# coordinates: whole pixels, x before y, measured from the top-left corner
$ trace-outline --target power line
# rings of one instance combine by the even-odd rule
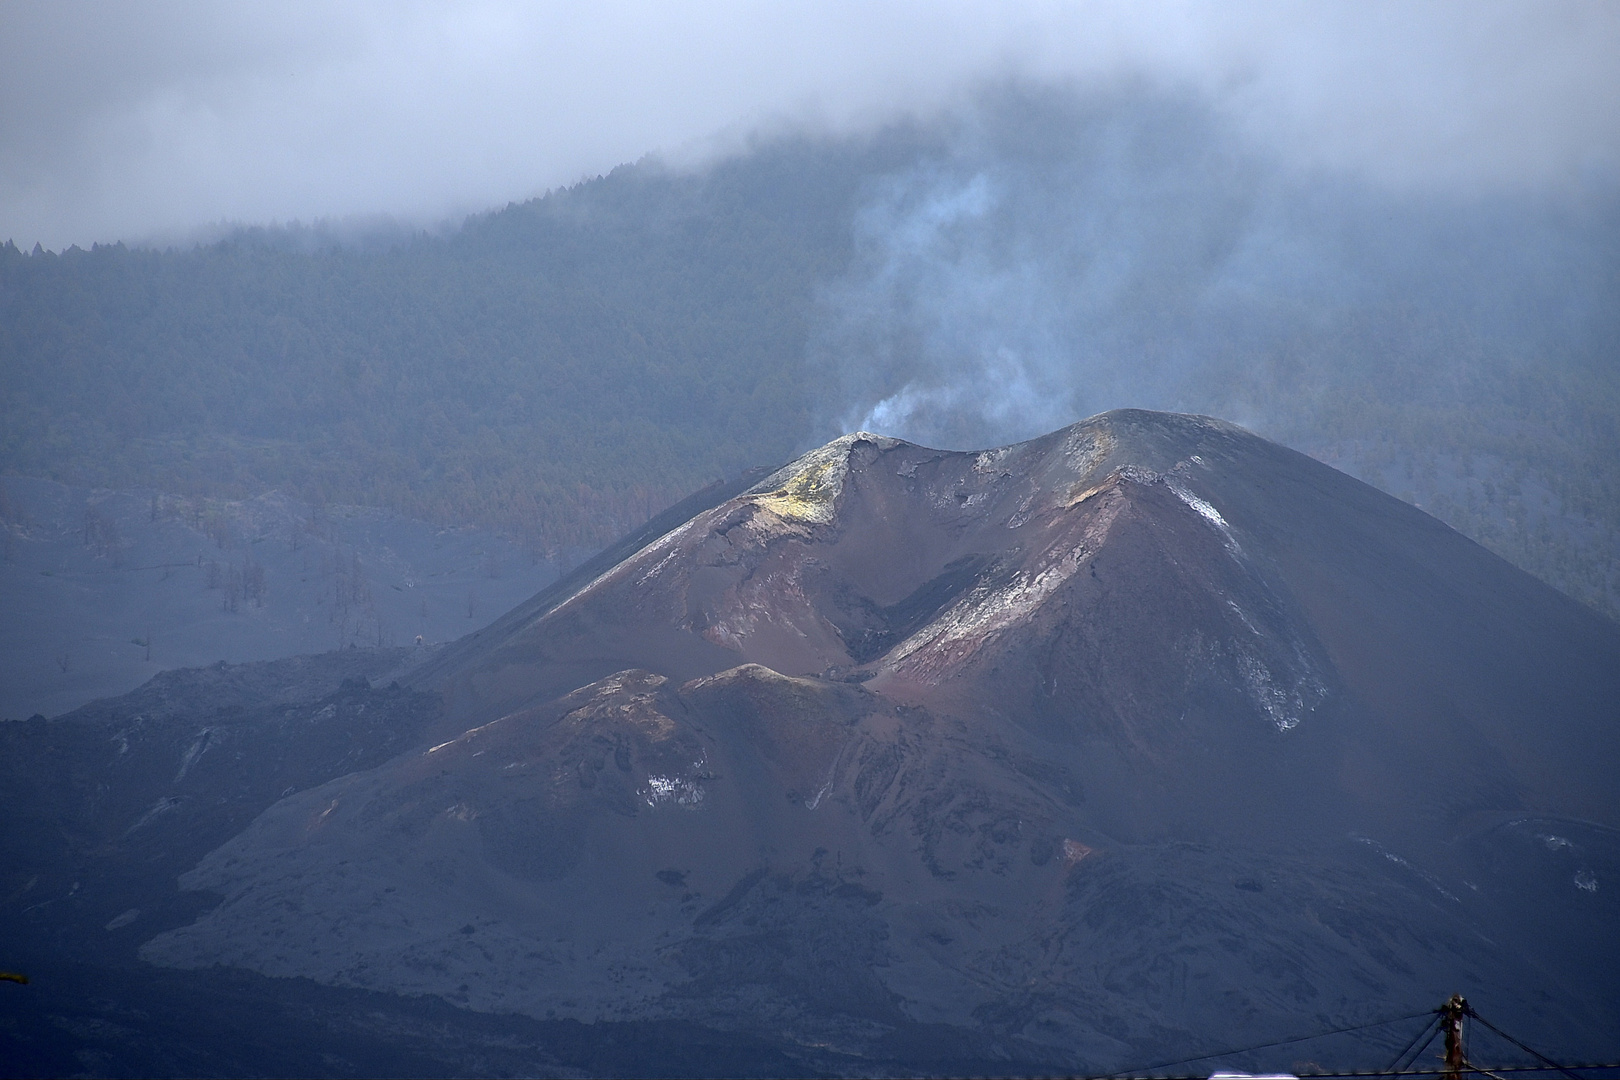
[[[1299,1073],[1301,1080],[1376,1080],[1388,1077],[1408,1078],[1412,1080],[1443,1077],[1447,1070],[1443,1067],[1397,1070]],[[1497,1076],[1515,1076],[1523,1074],[1545,1074],[1551,1072],[1566,1072],[1579,1073],[1603,1070],[1620,1072],[1620,1062],[1556,1066],[1517,1066],[1485,1070],[1470,1064],[1465,1072]],[[1174,1074],[1153,1077],[1152,1080],[1209,1080],[1206,1073],[1180,1075]],[[1104,1080],[1139,1075],[1134,1072],[1107,1074]],[[1144,1074],[1149,1070],[1140,1070]]]
[[[1236,1049],[1209,1053],[1154,1065],[1107,1074],[1107,1080],[1130,1076],[1141,1076],[1178,1066],[1376,1028],[1428,1016],[1429,1020],[1412,1040],[1402,1049],[1388,1068],[1373,1072],[1317,1073],[1310,1075],[1321,1079],[1375,1077],[1438,1077],[1456,1074],[1452,1065],[1438,1069],[1415,1069],[1411,1067],[1444,1026],[1447,1008],[1455,1002],[1457,1010],[1535,1058],[1541,1065],[1486,1070],[1469,1061],[1464,1061],[1465,1070],[1498,1080],[1503,1080],[1504,1075],[1556,1072],[1572,1080],[1584,1080],[1576,1073],[1598,1070],[1620,1070],[1620,1063],[1566,1066],[1557,1063],[1487,1021],[1459,997],[1455,996],[1448,1003],[1435,1010]]]
[[[1385,1072],[1390,1073],[1398,1072],[1410,1067],[1432,1041],[1441,1022],[1437,1010],[1429,1021],[1406,1047],[1401,1050]]]
[[[1471,1018],[1514,1045],[1530,1054],[1549,1068],[1561,1072],[1572,1080],[1580,1080],[1575,1074],[1513,1037],[1504,1032],[1479,1015],[1476,1011],[1469,1007],[1466,1012]]]
[[[1254,1046],[1199,1055],[1159,1064],[1112,1073],[1108,1077],[1137,1076],[1180,1065],[1266,1049],[1327,1037],[1333,1035],[1351,1033],[1402,1022],[1432,1014],[1432,1010],[1427,1012],[1414,1014],[1376,1022],[1280,1040]]]

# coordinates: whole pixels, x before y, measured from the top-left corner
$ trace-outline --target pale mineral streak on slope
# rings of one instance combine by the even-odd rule
[[[833,789],[838,779],[839,769],[853,741],[845,741],[840,745],[837,753],[828,768],[825,779],[812,798],[804,800],[805,808],[812,811],[816,810]]]
[[[778,489],[750,498],[754,504],[786,522],[802,522],[812,524],[827,524],[833,520],[836,500],[847,472],[847,456],[841,460],[819,461],[792,477]]]
[[[1252,698],[1280,733],[1297,727],[1304,709],[1304,702],[1297,688],[1292,694],[1277,686],[1269,669],[1260,658],[1244,651],[1237,658],[1238,667]]]
[[[204,728],[199,734],[195,742],[189,747],[184,756],[173,782],[177,784],[184,779],[192,766],[196,761],[209,747],[213,732],[211,728]]]
[[[800,457],[766,479],[738,499],[750,501],[784,520],[814,524],[828,524],[836,514],[836,503],[849,472],[850,456],[857,444],[865,442],[883,451],[902,445],[899,440],[866,432],[856,432],[841,437]]]
[[[855,446],[864,442],[884,451],[902,444],[897,440],[860,431],[840,438],[797,459],[715,513],[714,522],[736,522],[716,529],[734,551],[752,549],[758,554],[783,538],[811,539],[818,527],[833,524]],[[796,572],[777,570],[750,577],[727,591],[720,608],[709,613],[709,623],[700,632],[709,642],[741,652],[747,639],[769,623],[802,639],[808,636],[800,618],[822,631]],[[739,505],[753,510],[739,519],[732,517]],[[738,541],[731,537],[738,530],[745,539]]]
[[[1299,675],[1293,679],[1293,687],[1286,689],[1280,686],[1270,667],[1250,647],[1238,646],[1236,660],[1238,671],[1251,698],[1280,733],[1291,730],[1327,696],[1326,686],[1302,641],[1291,641]],[[1266,637],[1240,605],[1228,597],[1226,605],[1237,617],[1257,644],[1263,644]]]
[[[1109,432],[1101,430],[1083,430],[1076,426],[1071,428],[1064,440],[1061,452],[1065,462],[1078,478],[1084,479],[1094,473],[1103,460],[1116,447],[1116,440]]]
[[[695,781],[676,776],[649,774],[647,778],[648,786],[640,793],[649,808],[656,808],[665,804],[693,808],[701,805],[705,795],[703,787]]]
[[[1264,636],[1240,605],[1229,598],[1226,602],[1227,606],[1239,619],[1250,633],[1257,638]]]
[[[849,467],[849,456],[855,445],[864,441],[886,450],[900,444],[899,440],[857,431],[809,452],[775,472],[747,492],[680,525],[621,562],[609,568],[543,615],[537,623],[560,613],[612,581],[634,575],[637,586],[653,583],[680,554],[684,543],[697,528],[711,528],[739,504],[749,505],[773,515],[781,523],[825,524],[831,522]],[[766,538],[787,530],[757,521],[757,515],[741,523]]]
[[[1326,689],[1300,642],[1293,643],[1297,660],[1303,672],[1289,689],[1280,686],[1269,666],[1257,655],[1247,650],[1240,650],[1236,658],[1239,673],[1252,700],[1279,732],[1291,731],[1326,696]],[[1218,532],[1228,553],[1241,564],[1245,564],[1242,549],[1225,517],[1212,503],[1196,494],[1176,477],[1184,473],[1189,462],[1208,468],[1202,459],[1195,455],[1161,478],[1180,501],[1196,513]],[[1226,604],[1238,617],[1248,631],[1258,639],[1264,636],[1242,608],[1229,597]]]
[[[618,722],[630,727],[654,744],[666,742],[677,732],[676,722],[661,710],[657,692],[669,682],[665,676],[645,671],[624,671],[599,681],[589,700],[565,714],[558,723],[559,730],[572,729],[577,732],[603,722]],[[521,721],[524,715],[519,712],[485,727]]]
[[[573,607],[584,598],[595,593],[614,580],[626,578],[641,570],[642,574],[636,584],[647,584],[678,554],[682,540],[691,532],[697,522],[704,519],[704,514],[684,523],[640,550],[625,560],[609,568],[533,621],[529,626],[538,626]],[[654,566],[647,568],[655,559],[659,560]]]
[[[809,454],[768,478],[754,489],[680,525],[620,563],[610,567],[537,619],[534,626],[566,614],[590,597],[619,582],[631,582],[638,588],[656,588],[671,573],[683,576],[692,543],[699,543],[741,505],[753,507],[754,512],[738,523],[753,542],[762,543],[790,534],[804,535],[803,526],[830,523],[848,466],[848,452],[857,438],[886,443],[895,442],[875,436],[849,436]]]
[[[667,546],[668,550],[662,559],[642,573],[635,582],[639,586],[645,586],[656,578],[676,559],[679,553],[678,547],[674,544],[664,545],[660,540],[659,547]],[[683,531],[686,526],[680,527]]]
[[[703,805],[707,792],[702,782],[707,775],[706,770],[708,761],[706,752],[700,751],[698,758],[690,763],[691,776],[684,776],[674,772],[664,773],[648,773],[646,786],[636,792],[649,808],[657,809],[661,806],[671,806],[695,810]]]
[[[1023,622],[1071,577],[1100,548],[1124,504],[1116,491],[1086,524],[1078,541],[1069,547],[1050,549],[1041,565],[1032,573],[1020,571],[1011,581],[996,587],[979,585],[923,629],[894,648],[885,666],[901,675],[928,677],[968,659],[1002,632]]]
[[[984,474],[994,473],[1003,471],[1003,464],[1014,455],[1014,447],[1001,447],[994,449],[981,451],[974,455],[974,472]]]
[[[1234,557],[1240,557],[1242,553],[1241,547],[1238,543],[1229,524],[1219,510],[1206,500],[1197,495],[1176,479],[1168,475],[1162,478],[1171,491],[1186,505],[1202,517],[1218,531],[1222,537],[1223,543]]]
[[[173,810],[180,806],[182,801],[178,796],[166,796],[160,798],[133,823],[126,829],[122,835],[127,837],[160,815]]]

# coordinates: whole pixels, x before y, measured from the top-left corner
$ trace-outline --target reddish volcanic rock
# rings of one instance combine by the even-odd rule
[[[1460,988],[1524,1030],[1596,1053],[1616,1022],[1620,877],[1620,630],[1418,511],[1301,455],[1209,418],[1123,411],[1000,450],[954,454],[863,433],[840,438],[742,491],[719,491],[454,647],[411,677],[447,700],[437,744],[283,800],[184,879],[226,897],[220,908],[147,944],[148,959],[182,967],[222,963],[349,986],[444,995],[475,1008],[584,1019],[679,1018],[860,1052],[906,1024],[941,1024],[1068,1067],[1097,1069],[1428,1007]]]

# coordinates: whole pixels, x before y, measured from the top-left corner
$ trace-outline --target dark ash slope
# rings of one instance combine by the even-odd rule
[[[1208,418],[1127,411],[1106,414],[1020,446],[952,454],[862,433],[835,441],[741,493],[711,492],[704,508],[519,610],[406,679],[444,697],[415,750],[285,797],[181,877],[182,887],[223,898],[195,921],[144,940],[141,957],[179,971],[229,967],[361,994],[425,994],[486,1014],[726,1033],[776,1055],[757,1070],[1106,1070],[1427,1009],[1455,989],[1520,1037],[1569,1058],[1612,1053],[1620,963],[1620,784],[1620,630],[1418,511],[1307,458]],[[1373,1040],[1311,1049],[1320,1065],[1379,1066],[1398,1048]]]

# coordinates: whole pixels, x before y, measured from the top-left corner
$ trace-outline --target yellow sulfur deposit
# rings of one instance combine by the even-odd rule
[[[756,504],[786,520],[825,523],[832,519],[835,499],[841,488],[841,483],[847,463],[838,461],[824,461],[813,465],[791,478],[781,488],[755,497]]]

